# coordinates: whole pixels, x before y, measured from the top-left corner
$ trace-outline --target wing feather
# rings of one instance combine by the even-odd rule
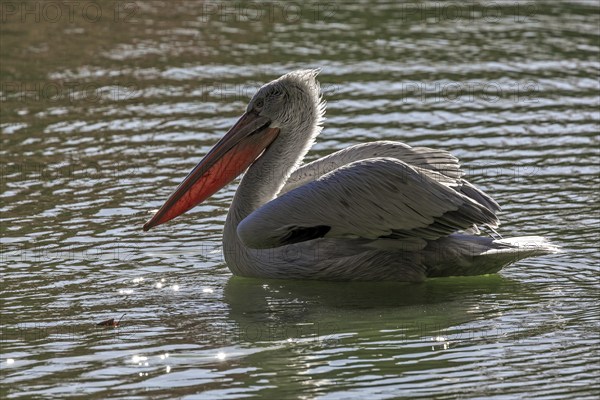
[[[282,189],[280,195],[317,179],[328,173],[353,162],[370,158],[385,157],[398,159],[413,167],[419,168],[422,173],[428,175],[439,182],[458,190],[463,194],[488,208],[492,212],[497,213],[500,209],[499,205],[488,195],[468,182],[463,178],[464,174],[460,167],[459,160],[448,151],[423,147],[412,147],[403,143],[394,141],[375,141],[351,146],[304,165],[293,172]]]
[[[421,147],[412,147],[401,142],[389,141],[375,141],[351,146],[304,165],[294,171],[288,179],[281,193],[286,192],[316,179],[325,174],[350,163],[365,159],[383,157],[396,158],[410,165],[439,173],[454,182],[465,174],[460,168],[458,159],[447,151]]]
[[[495,226],[498,222],[494,213],[483,205],[431,176],[430,170],[414,167],[398,159],[382,157],[356,161],[336,169],[315,180],[287,192],[256,210],[241,222],[237,231],[242,241],[251,248],[270,248],[289,244],[285,238],[293,237],[296,243],[305,237],[313,239],[315,234],[332,238],[418,238],[433,240],[476,225],[487,224]],[[289,232],[303,232],[302,236]]]

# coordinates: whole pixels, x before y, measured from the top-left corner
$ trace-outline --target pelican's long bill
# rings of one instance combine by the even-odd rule
[[[229,183],[249,167],[276,138],[279,132],[279,128],[270,128],[271,120],[254,112],[246,112],[188,175],[153,217],[142,227],[145,232],[153,227],[166,222],[186,212],[200,203]]]

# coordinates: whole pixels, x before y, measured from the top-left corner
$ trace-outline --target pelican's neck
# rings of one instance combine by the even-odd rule
[[[237,235],[237,228],[240,222],[257,209],[277,196],[293,171],[297,168],[312,145],[315,137],[320,133],[326,104],[321,101],[319,84],[315,79],[317,71],[313,70],[287,74],[278,80],[260,89],[260,91],[273,91],[277,93],[275,99],[285,99],[277,113],[274,109],[269,110],[277,116],[272,119],[273,125],[278,124],[280,131],[276,139],[250,167],[244,176],[233,199],[225,224],[223,236],[223,255],[228,266],[234,274],[245,276],[264,276],[260,270],[265,267],[265,254],[255,249],[247,248]]]
[[[264,204],[275,198],[291,174],[299,165],[311,146],[314,137],[313,133],[298,135],[281,132],[277,139],[269,146],[257,161],[252,164],[243,177],[233,199],[228,215],[227,224],[231,224],[235,230],[239,223],[252,212]],[[305,143],[290,143],[289,138],[298,138],[305,137]]]

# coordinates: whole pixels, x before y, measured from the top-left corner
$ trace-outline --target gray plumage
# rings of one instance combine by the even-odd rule
[[[318,179],[281,195],[253,212],[238,225],[237,233],[246,246],[253,248],[269,248],[285,244],[282,239],[292,228],[325,225],[331,228],[325,236],[333,238],[363,238],[367,239],[394,238],[400,241],[407,237],[411,239],[421,239],[424,246],[426,240],[433,240],[476,225],[487,224],[495,226],[498,220],[492,211],[450,187],[436,180],[423,169],[411,166],[397,159],[380,157],[352,162],[322,176]]]
[[[465,180],[457,159],[446,151],[406,145],[398,142],[382,141],[352,146],[305,165],[301,161],[322,128],[325,104],[321,99],[315,70],[292,72],[262,87],[248,105],[248,112],[253,110],[271,119],[271,126],[280,128],[280,135],[248,169],[235,195],[225,224],[223,246],[225,259],[232,272],[239,275],[272,278],[420,281],[430,276],[469,275],[492,273],[521,258],[554,252],[558,250],[542,238],[534,237],[497,240],[468,234],[482,225],[497,227],[499,206],[492,198]]]

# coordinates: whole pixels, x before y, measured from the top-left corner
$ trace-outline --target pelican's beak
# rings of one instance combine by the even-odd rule
[[[153,227],[166,222],[186,212],[202,202],[234,179],[249,167],[276,138],[279,132],[279,128],[270,128],[271,120],[254,112],[246,112],[188,175],[153,217],[142,227],[145,232]]]

